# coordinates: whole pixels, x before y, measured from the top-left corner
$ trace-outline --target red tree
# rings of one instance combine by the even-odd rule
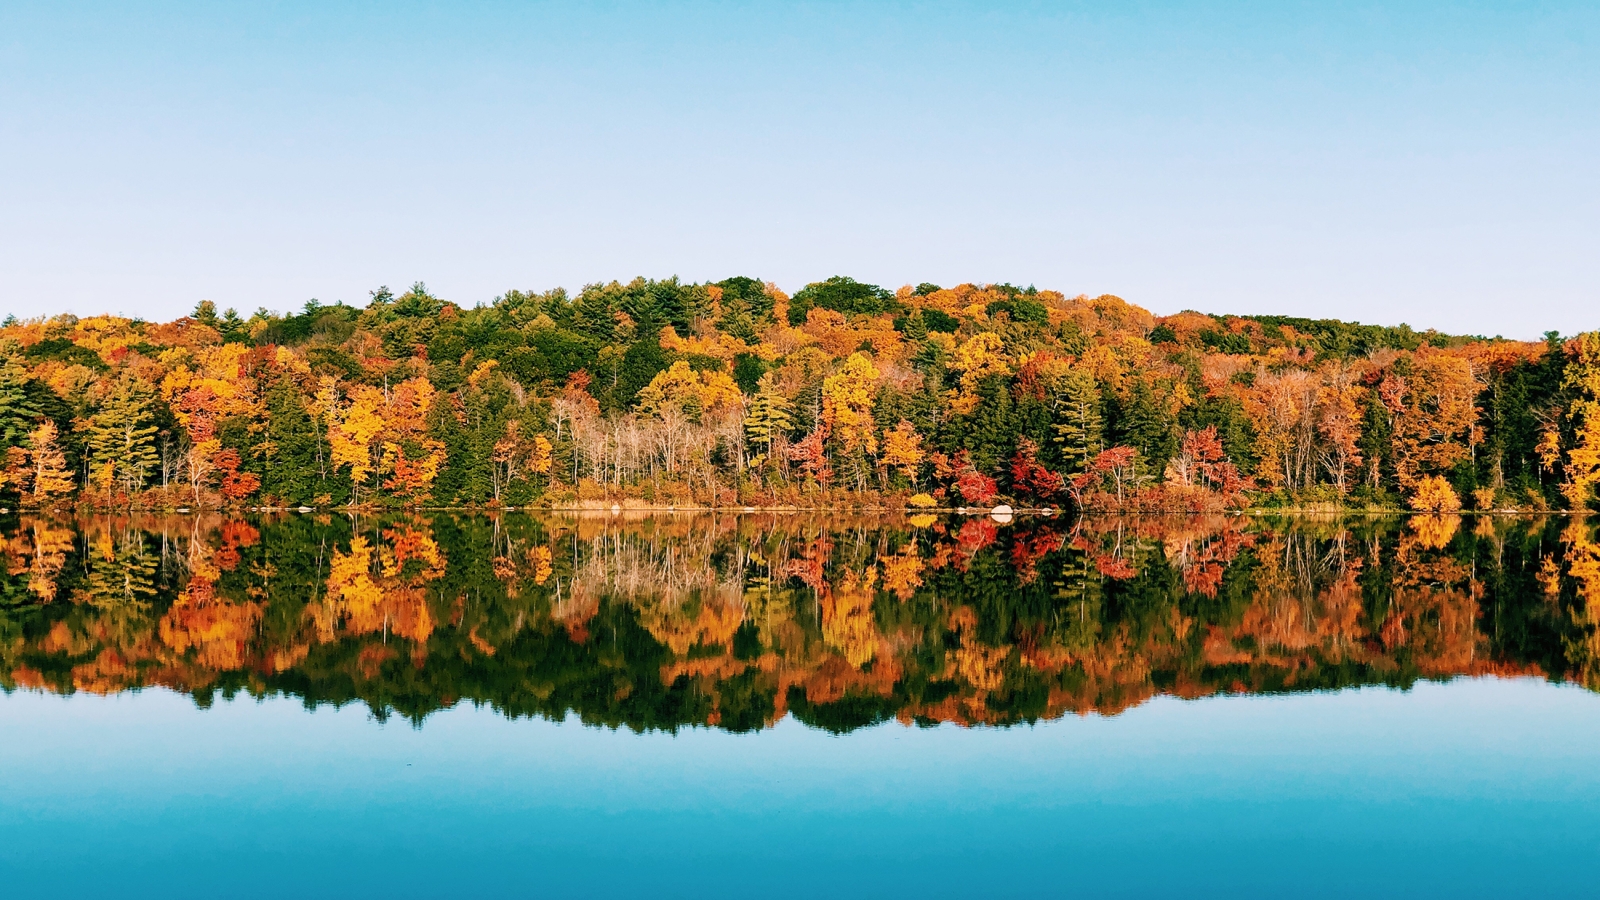
[[[1061,475],[1048,469],[1037,461],[1038,445],[1029,438],[1019,438],[1018,448],[1011,461],[1010,472],[1013,491],[1018,494],[1047,500],[1057,495],[1064,489],[1065,481]]]

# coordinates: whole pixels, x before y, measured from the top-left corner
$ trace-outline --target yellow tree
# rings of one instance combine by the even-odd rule
[[[52,421],[45,420],[29,433],[29,474],[30,488],[27,498],[30,504],[38,506],[46,505],[54,499],[70,494],[74,487],[73,475],[67,467],[65,455],[57,444],[58,430]]]
[[[200,502],[200,489],[211,480],[219,468],[219,456],[223,451],[217,432],[219,420],[237,417],[254,419],[261,411],[257,400],[254,379],[246,374],[250,348],[239,342],[195,349],[191,354],[179,351],[174,354],[180,359],[162,380],[160,392],[189,438],[189,447],[182,461],[188,472],[192,500]]]
[[[639,394],[636,407],[640,415],[648,417],[660,417],[671,407],[683,413],[692,421],[698,421],[707,414],[717,414],[742,407],[743,396],[736,382],[724,371],[718,370],[695,372],[686,361],[678,360],[667,369],[659,372]]]
[[[529,461],[529,471],[535,474],[546,475],[552,470],[553,462],[553,444],[544,434],[537,434],[533,439],[532,452]]]
[[[361,489],[373,487],[381,476],[388,476],[381,485],[403,499],[424,500],[445,459],[444,445],[427,433],[427,416],[437,393],[427,379],[419,376],[403,382],[387,392],[364,384],[351,390],[348,402],[340,401],[336,383],[325,379],[317,407],[327,417],[330,452],[335,468],[347,467],[359,501]]]
[[[1576,510],[1583,509],[1595,495],[1595,486],[1600,483],[1600,332],[1589,332],[1579,336],[1569,344],[1570,359],[1565,370],[1564,385],[1576,392],[1568,413],[1573,426],[1574,442],[1568,452],[1565,469],[1567,478],[1562,490],[1572,508]]]
[[[822,390],[823,402],[823,416],[832,434],[846,453],[861,449],[870,454],[877,454],[877,445],[872,410],[872,391],[881,375],[866,354],[858,352],[851,355],[837,373],[824,379]]]
[[[979,384],[986,378],[997,375],[1003,376],[1010,374],[1010,362],[1004,353],[1004,340],[994,332],[981,332],[955,348],[952,367],[960,373],[960,391],[950,404],[952,410],[962,414],[970,414],[976,407],[980,399],[976,392]]]
[[[328,438],[331,459],[335,468],[347,468],[359,503],[361,492],[378,471],[381,454],[378,443],[386,428],[383,415],[384,399],[382,392],[371,386],[359,385],[350,393],[348,405],[340,402],[336,385],[326,378],[318,399],[328,421]]]
[[[926,457],[922,436],[908,420],[902,419],[893,430],[885,430],[883,442],[883,451],[878,464],[885,470],[896,469],[915,486],[920,467]]]
[[[1411,500],[1412,508],[1421,511],[1435,513],[1453,513],[1461,509],[1461,501],[1449,482],[1444,477],[1437,475],[1429,475],[1418,479]]]
[[[651,417],[659,416],[669,405],[695,418],[699,414],[698,394],[701,383],[698,373],[694,372],[686,361],[678,360],[666,369],[657,373],[648,385],[639,392],[635,407],[640,416]]]
[[[839,453],[853,463],[858,489],[864,487],[867,472],[863,458],[877,455],[878,448],[875,423],[872,415],[873,391],[881,375],[865,353],[858,352],[851,355],[836,373],[825,378],[822,387],[823,421]]]

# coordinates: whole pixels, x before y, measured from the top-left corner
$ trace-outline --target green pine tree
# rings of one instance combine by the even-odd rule
[[[1162,409],[1150,385],[1142,379],[1137,381],[1128,396],[1118,404],[1114,432],[1118,443],[1135,447],[1144,462],[1141,473],[1160,475],[1171,457],[1176,454],[1180,441],[1180,432],[1175,421]]]
[[[1055,435],[1054,440],[1067,471],[1075,473],[1085,471],[1090,461],[1103,447],[1103,421],[1100,390],[1092,375],[1080,369],[1071,369],[1063,376],[1058,387],[1053,428]]]
[[[118,381],[89,421],[89,459],[92,481],[110,496],[118,489],[130,495],[141,489],[160,463],[155,441],[157,428],[154,422],[151,393],[130,376]]]
[[[27,396],[26,385],[26,372],[13,358],[0,359],[0,461],[10,448],[22,446],[38,415],[37,411]]]
[[[749,441],[762,450],[754,463],[758,466],[771,458],[773,442],[792,426],[792,403],[778,390],[771,373],[762,375],[758,381],[756,394],[751,400],[750,409],[744,424]]]
[[[318,495],[328,492],[321,484],[320,469],[318,462],[319,437],[316,425],[293,381],[279,378],[267,392],[267,421],[261,449],[265,457],[261,491],[264,496],[273,497],[288,505],[310,504]]]
[[[467,473],[473,463],[475,442],[469,429],[460,420],[451,395],[439,394],[428,414],[429,435],[443,443],[446,451],[446,459],[432,486],[433,501],[445,505],[454,505],[468,501]]]

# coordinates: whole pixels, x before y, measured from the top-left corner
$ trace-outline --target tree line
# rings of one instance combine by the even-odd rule
[[[160,324],[112,316],[7,319],[0,329],[0,505],[113,507],[610,505],[987,507],[998,504],[1106,509],[1211,510],[1241,506],[1547,510],[1593,507],[1600,478],[1600,332],[1528,342],[1278,316],[1156,315],[1111,295],[1090,298],[1010,285],[907,286],[895,291],[837,276],[789,294],[753,277],[706,283],[638,279],[566,290],[514,291],[469,308],[436,297],[420,282],[400,295],[380,288],[363,308],[312,301],[294,314],[220,312],[208,301],[178,320]]]

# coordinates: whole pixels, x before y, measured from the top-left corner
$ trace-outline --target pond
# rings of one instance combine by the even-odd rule
[[[1037,518],[733,515],[311,514],[0,519],[0,792],[0,871],[9,894],[114,892],[127,896],[731,895],[1230,895],[1258,893],[1488,896],[1588,890],[1600,811],[1600,546],[1593,523],[1567,518]]]

